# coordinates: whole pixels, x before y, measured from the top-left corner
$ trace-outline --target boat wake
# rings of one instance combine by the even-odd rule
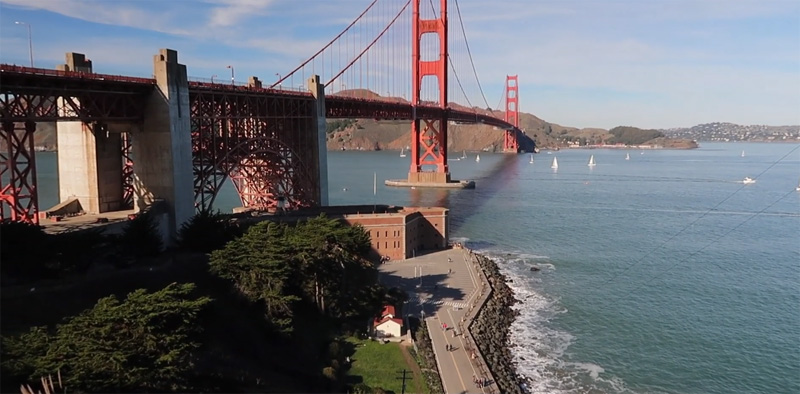
[[[558,268],[545,256],[516,253],[510,253],[492,248],[478,248],[474,251],[495,260],[507,278],[509,287],[513,290],[518,301],[514,309],[521,312],[511,327],[510,346],[518,374],[525,378],[528,393],[574,394],[592,392],[615,393],[632,393],[620,379],[606,374],[602,366],[586,362],[575,362],[565,357],[565,353],[576,338],[569,332],[555,328],[553,322],[560,315],[569,312],[560,303],[558,298],[545,293],[541,290],[543,281]],[[475,247],[474,243],[461,239],[470,247]],[[531,267],[538,267],[538,272],[532,272]]]

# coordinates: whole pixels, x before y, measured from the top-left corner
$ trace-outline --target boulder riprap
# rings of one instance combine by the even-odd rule
[[[506,279],[494,262],[485,256],[475,254],[477,260],[490,284],[492,291],[485,304],[471,324],[470,329],[484,358],[496,381],[497,386],[502,393],[523,394],[521,384],[523,380],[516,372],[509,346],[509,337],[510,327],[519,312],[511,309],[516,301],[513,292],[506,284]]]

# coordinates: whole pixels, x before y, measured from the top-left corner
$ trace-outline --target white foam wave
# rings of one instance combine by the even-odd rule
[[[511,327],[510,344],[517,372],[527,379],[526,388],[532,393],[572,394],[590,392],[626,393],[631,392],[620,379],[612,376],[605,376],[605,370],[599,365],[586,362],[567,362],[563,356],[575,338],[568,332],[554,328],[550,322],[559,315],[567,312],[558,299],[541,291],[541,282],[547,278],[547,273],[556,270],[555,264],[538,262],[538,256],[529,254],[516,254],[490,249],[475,251],[495,260],[509,281],[508,285],[513,290],[518,302],[513,308],[520,313]],[[531,266],[539,267],[543,272],[533,273],[529,270]]]

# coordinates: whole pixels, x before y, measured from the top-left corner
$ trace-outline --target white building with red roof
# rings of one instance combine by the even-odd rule
[[[396,318],[395,309],[391,304],[383,307],[380,318],[376,318],[373,322],[373,326],[376,337],[400,337],[402,334],[402,330],[403,322],[401,318]]]

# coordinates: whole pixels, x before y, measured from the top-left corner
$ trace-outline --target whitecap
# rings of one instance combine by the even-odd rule
[[[487,248],[474,250],[495,261],[504,275],[511,280],[507,283],[513,291],[518,302],[512,308],[520,313],[510,327],[509,344],[516,370],[525,380],[525,389],[532,393],[575,394],[590,391],[621,393],[631,392],[621,379],[606,374],[602,366],[587,362],[566,362],[564,354],[575,339],[573,335],[566,331],[557,329],[551,324],[552,320],[567,311],[557,298],[545,293],[541,289],[543,280],[548,276],[532,275],[529,268],[534,266],[551,271],[557,269],[553,263],[537,261],[550,258],[533,254],[516,253]]]

